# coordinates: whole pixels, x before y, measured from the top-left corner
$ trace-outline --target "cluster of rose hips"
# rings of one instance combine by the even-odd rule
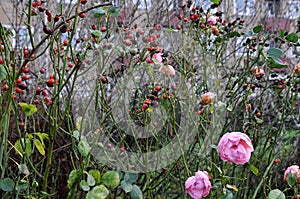
[[[60,19],[61,18],[60,15],[55,15],[53,19],[52,12],[50,9],[46,9],[43,5],[44,1],[37,0],[32,2],[32,7],[31,14],[33,15],[37,15],[37,13],[36,9],[40,12],[45,14],[47,16],[47,20],[48,22],[52,22],[52,19],[54,22],[58,22]],[[44,33],[49,34],[53,34],[53,30],[48,26],[46,26],[45,23],[43,29]],[[60,31],[63,33],[65,33],[69,31],[69,27],[65,24],[64,24],[60,27]],[[84,12],[80,12],[78,16],[81,18],[85,18],[86,14]],[[83,5],[87,3],[87,0],[80,0],[81,4]]]
[[[34,100],[34,104],[41,104],[40,100],[39,99],[40,94],[42,94],[42,97],[44,101],[45,102],[49,105],[53,105],[53,102],[51,98],[48,93],[49,89],[54,86],[56,82],[55,77],[54,75],[49,75],[49,77],[47,81],[46,82],[46,87],[44,88],[36,87],[35,90],[35,96],[36,96]],[[41,68],[40,71],[41,74],[43,74],[45,73],[45,69],[43,68]]]
[[[134,110],[134,113],[137,114],[141,113],[151,107],[154,107],[158,105],[159,103],[160,97],[159,95],[162,88],[162,87],[158,85],[154,87],[148,95],[146,99],[145,98],[143,102],[141,105],[137,105]],[[167,99],[172,97],[172,93],[169,91],[167,90],[163,93],[161,93],[162,97],[161,98],[163,99]],[[129,113],[132,113],[131,109],[130,111],[129,109]]]
[[[157,40],[160,36],[160,34],[156,32],[161,30],[161,26],[160,24],[156,24],[152,27],[148,27],[148,31],[146,34],[144,30],[137,27],[136,25],[130,28],[123,28],[124,34],[125,32],[124,36],[123,43],[127,46],[135,45],[139,43],[139,38],[141,38],[141,41],[148,45],[148,47],[156,47],[158,46],[158,42]]]

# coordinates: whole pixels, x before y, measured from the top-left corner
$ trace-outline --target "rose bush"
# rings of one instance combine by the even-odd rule
[[[187,193],[193,198],[196,199],[200,199],[200,198],[208,196],[211,188],[211,184],[209,175],[208,174],[206,171],[199,171],[195,173],[195,176],[190,177],[186,180],[185,185]]]
[[[230,132],[232,133],[227,133],[223,135],[219,142],[218,147],[218,152],[220,153],[220,157],[223,161],[238,164],[244,164],[248,162],[250,158],[251,154],[254,150],[250,139],[246,134],[238,132]]]

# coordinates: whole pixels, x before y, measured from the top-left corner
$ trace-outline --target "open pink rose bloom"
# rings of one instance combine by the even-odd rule
[[[211,26],[216,24],[217,22],[217,18],[219,18],[215,16],[211,16],[207,19],[207,23]]]
[[[294,175],[295,175],[297,182],[300,182],[300,170],[298,165],[293,165],[289,167],[285,170],[284,177],[284,181],[287,181],[288,177],[288,176],[290,173]]]
[[[175,68],[174,70],[173,66],[169,65],[164,65],[160,67],[159,70],[160,73],[164,73],[171,76],[175,76]]]
[[[250,139],[246,134],[238,132],[232,132],[230,133],[226,133],[220,140],[218,146],[218,152],[220,153],[220,157],[223,161],[238,164],[244,164],[248,162],[250,158],[251,154],[254,150]]]
[[[185,185],[187,193],[193,198],[196,199],[200,199],[203,197],[209,196],[208,195],[211,188],[211,184],[209,176],[207,172],[205,171],[199,171],[195,173],[195,176],[190,177],[186,180]]]

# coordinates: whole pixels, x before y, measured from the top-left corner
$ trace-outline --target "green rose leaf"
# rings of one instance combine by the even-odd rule
[[[17,140],[14,146],[14,148],[18,154],[20,154],[22,157],[23,155],[30,156],[32,153],[32,145],[30,139],[24,138],[20,138],[22,139]],[[24,148],[25,146],[25,150]]]
[[[80,140],[79,144],[78,145],[78,149],[82,156],[86,157],[87,156],[88,156],[91,150],[91,148],[89,144],[86,140]]]
[[[127,193],[132,191],[132,186],[133,188],[132,184],[129,183],[124,180],[122,181],[121,182],[121,186],[123,190]]]
[[[141,190],[140,189],[137,185],[133,185],[132,188],[132,189],[130,193],[131,199],[143,199],[143,195]]]
[[[41,140],[36,139],[32,140],[34,141],[34,144],[37,149],[41,155],[45,156],[45,150],[43,144],[39,141]]]
[[[21,102],[19,104],[21,107],[23,111],[26,115],[26,116],[30,116],[34,114],[36,111],[37,113],[37,107],[34,105]]]
[[[0,81],[6,79],[7,73],[3,65],[0,65]]]
[[[259,171],[257,167],[252,164],[248,165],[250,166],[250,169],[254,175],[255,173],[256,177],[259,173]]]
[[[86,198],[87,199],[106,199],[109,194],[109,190],[104,186],[103,185],[99,185],[99,186],[94,187],[92,190],[87,193]]]
[[[38,136],[42,144],[44,145],[44,140],[48,140],[49,139],[49,135],[47,133],[43,133],[37,132],[38,133],[33,133]]]
[[[101,32],[98,30],[93,30],[91,29],[89,30],[91,34],[95,37],[100,37],[101,36]]]
[[[132,183],[136,182],[136,181],[138,178],[138,174],[134,173],[125,173],[124,178],[125,181],[132,184]]]
[[[110,186],[114,188],[115,188],[119,185],[119,181],[120,181],[118,172],[114,171],[109,171],[105,173],[104,173],[102,177],[102,181],[105,185]]]
[[[109,8],[109,12],[112,17],[116,17],[120,16],[120,7],[118,6],[112,6]]]
[[[223,193],[224,195],[220,198],[223,199],[233,199],[233,193],[229,190],[225,188],[223,189]]]
[[[218,0],[210,0],[211,2],[215,4],[219,4],[221,2]]]
[[[278,189],[273,189],[275,190],[271,190],[268,195],[268,199],[285,199],[285,196],[283,192]]]
[[[69,175],[69,177],[67,181],[68,187],[70,189],[74,186],[80,181],[82,174],[80,170],[76,169],[74,170],[72,170]]]
[[[264,28],[264,26],[258,25],[259,26],[255,26],[253,29],[253,32],[256,33],[257,33],[261,32]]]
[[[282,39],[284,36],[284,32],[281,28],[279,31],[279,35]]]
[[[288,66],[289,65],[279,64],[274,63],[269,66],[271,68],[287,68]]]
[[[290,187],[293,187],[296,183],[296,176],[294,174],[290,173],[288,175],[287,182]]]
[[[277,48],[270,48],[269,50],[268,48],[267,54],[270,56],[279,57],[283,55],[283,51],[281,49]]]
[[[89,191],[90,189],[90,188],[87,181],[83,180],[81,180],[80,185],[81,188],[85,191]]]
[[[237,37],[241,36],[239,32],[235,31],[233,32],[231,32],[226,35],[229,37]]]
[[[27,175],[31,174],[30,173],[26,165],[27,164],[19,164],[18,167],[19,171],[24,174]]]
[[[289,34],[288,34],[286,38],[287,40],[288,41],[294,43],[296,43],[297,42],[299,38],[297,34],[295,33],[291,33]]]
[[[258,124],[262,124],[264,121],[261,119],[255,116],[256,123]],[[251,170],[251,165],[250,168]],[[252,169],[251,171],[253,172]],[[253,166],[254,166],[254,165],[253,164]],[[254,172],[254,174],[255,174],[255,173]]]
[[[5,178],[0,182],[0,186],[2,190],[6,192],[10,192],[14,190],[15,184],[13,180],[9,178]]]
[[[26,190],[28,187],[28,183],[26,182],[22,182],[24,183],[16,184],[15,189],[16,190],[19,192]]]
[[[101,177],[100,172],[99,170],[94,169],[92,170],[91,170],[88,172],[89,174],[90,175],[94,178],[95,182],[96,185],[100,185],[101,181]]]
[[[89,186],[94,186],[95,184],[95,180],[93,176],[88,174],[87,177],[87,182]]]
[[[92,9],[93,14],[94,12],[94,17],[97,18],[99,18],[106,14],[106,10],[99,8],[94,8],[96,9]]]

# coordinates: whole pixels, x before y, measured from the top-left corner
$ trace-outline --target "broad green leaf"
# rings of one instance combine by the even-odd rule
[[[94,180],[95,180],[95,184],[98,185],[101,183],[101,178],[100,171],[95,169],[92,170],[91,169],[88,173],[90,174],[89,175],[93,176]]]
[[[89,186],[94,186],[95,184],[95,180],[93,176],[88,174],[87,177],[87,182]]]
[[[215,4],[219,4],[221,2],[218,0],[210,0],[211,2]]]
[[[70,189],[74,186],[80,181],[82,174],[82,172],[80,170],[76,169],[75,169],[70,172],[67,182],[69,190]]]
[[[98,30],[93,30],[91,29],[89,30],[91,34],[95,37],[101,37],[101,32]]]
[[[0,65],[0,81],[6,79],[7,73],[3,65]]]
[[[86,198],[87,199],[106,199],[109,194],[109,190],[104,186],[102,185],[100,185],[95,187],[87,193]]]
[[[84,156],[84,157],[88,156],[91,150],[91,148],[89,144],[86,140],[81,140],[78,145],[78,149],[82,156]]]
[[[87,181],[83,180],[81,180],[80,185],[81,188],[85,191],[89,191],[90,189],[90,188]]]
[[[100,8],[94,8],[96,9],[92,9],[93,14],[94,12],[94,17],[97,18],[99,18],[106,14],[106,10],[104,10]]]
[[[293,187],[296,183],[296,176],[294,174],[290,173],[288,175],[287,182],[290,187]]]
[[[123,180],[121,182],[121,187],[126,193],[131,192],[133,186],[131,186],[133,185]]]
[[[268,199],[285,199],[285,196],[283,192],[278,189],[273,189],[275,190],[271,190],[268,195]]]
[[[120,7],[118,6],[111,6],[109,9],[110,14],[111,13],[118,12],[120,11]]]
[[[14,148],[18,154],[19,153],[22,157],[23,155],[30,156],[32,153],[32,145],[30,140],[26,138],[22,138],[19,140],[17,140],[14,146]],[[25,146],[25,150],[24,148]]]
[[[287,68],[288,66],[289,65],[279,64],[274,63],[269,66],[271,69],[274,68]]]
[[[279,35],[282,39],[284,36],[284,32],[281,28],[279,31]]]
[[[120,16],[120,7],[116,6],[112,6],[109,8],[109,12],[112,17],[116,17]]]
[[[240,33],[236,31],[232,32],[231,32],[225,35],[229,36],[227,37],[239,37],[240,35]]]
[[[45,150],[43,144],[39,141],[41,140],[36,139],[32,140],[34,141],[34,144],[35,146],[38,150],[41,155],[45,156]]]
[[[24,174],[27,175],[31,174],[30,173],[26,165],[27,164],[19,164],[18,167],[19,171]]]
[[[132,189],[130,193],[131,199],[143,199],[143,195],[141,190],[140,189],[137,185],[133,185],[132,188]]]
[[[47,133],[43,133],[37,132],[38,133],[33,133],[38,136],[43,146],[44,146],[44,140],[48,140],[49,139],[49,135]]]
[[[120,181],[118,172],[114,171],[109,171],[105,173],[105,175],[104,173],[102,177],[102,181],[105,185],[110,186],[114,188],[115,188],[119,185],[119,181]]]
[[[259,26],[255,26],[253,29],[253,32],[256,33],[257,33],[261,32],[264,28],[264,26],[258,25]]]
[[[270,55],[272,56],[269,56],[270,61],[280,65],[284,65],[283,61],[278,57],[276,56]]]
[[[233,199],[233,193],[229,190],[225,188],[223,189],[223,193],[224,195],[220,198],[223,199]]]
[[[15,184],[13,180],[9,178],[5,178],[0,182],[0,186],[2,190],[6,192],[10,192],[14,190]]]
[[[258,124],[262,124],[264,121],[261,119],[255,116],[256,123]]]
[[[26,190],[28,187],[28,183],[27,182],[23,183],[25,182],[18,184],[17,183],[15,188],[16,190],[16,191],[20,192]]]
[[[124,178],[125,181],[132,184],[133,183],[135,183],[138,178],[138,174],[136,173],[131,173],[127,172],[129,173],[125,173]]]
[[[283,51],[281,49],[277,48],[270,48],[269,50],[268,48],[267,54],[270,56],[279,57],[283,55]]]
[[[259,173],[259,171],[257,167],[252,164],[248,165],[250,166],[250,169],[254,175],[255,173],[256,177]]]
[[[297,34],[295,33],[291,33],[289,34],[288,34],[286,38],[287,40],[288,41],[294,43],[296,43],[297,42],[299,38]]]
[[[23,102],[20,102],[19,104],[26,115],[26,116],[30,116],[34,114],[36,111],[37,113],[37,108],[36,106],[32,104],[28,104]]]

